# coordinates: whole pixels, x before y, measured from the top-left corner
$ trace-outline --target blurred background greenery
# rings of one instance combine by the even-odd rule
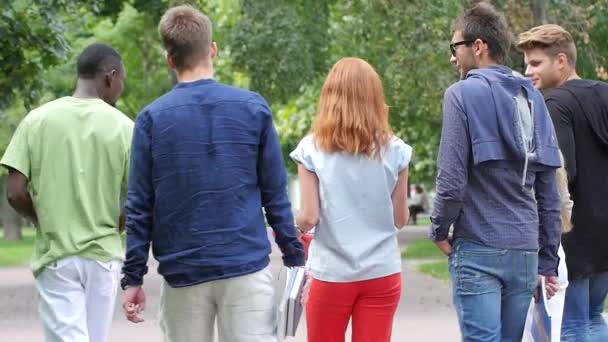
[[[147,104],[172,88],[174,79],[164,60],[164,53],[158,37],[158,22],[163,12],[171,5],[186,3],[196,6],[209,15],[214,24],[214,40],[219,44],[220,52],[216,65],[217,79],[222,82],[251,89],[262,94],[271,103],[285,154],[292,150],[309,129],[315,112],[319,90],[330,67],[341,57],[354,56],[366,59],[375,66],[383,80],[393,128],[397,135],[414,147],[415,152],[410,171],[412,182],[433,185],[441,124],[441,103],[444,90],[459,77],[449,62],[449,44],[452,22],[471,1],[455,0],[214,0],[182,1],[158,0],[4,0],[0,6],[0,154],[3,153],[13,131],[29,110],[52,99],[72,94],[76,78],[75,59],[85,46],[94,42],[109,43],[122,54],[128,73],[125,92],[118,104],[119,109],[132,118]],[[577,42],[579,58],[578,71],[583,78],[608,79],[608,0],[494,0],[494,5],[505,13],[514,35],[542,23],[558,23],[572,32]],[[8,238],[19,238],[20,220],[1,198],[0,224],[16,232],[4,235]],[[514,69],[523,71],[523,56],[513,48],[508,63]],[[295,167],[286,157],[286,165],[292,173]]]

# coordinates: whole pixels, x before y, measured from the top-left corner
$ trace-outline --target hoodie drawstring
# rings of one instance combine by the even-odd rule
[[[522,178],[522,190],[525,190],[525,185],[527,172],[529,157],[527,151],[525,154],[524,166]]]

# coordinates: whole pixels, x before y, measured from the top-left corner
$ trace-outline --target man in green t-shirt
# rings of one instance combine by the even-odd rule
[[[106,342],[112,319],[121,263],[124,254],[120,236],[121,196],[126,186],[133,122],[114,106],[123,89],[126,73],[120,55],[108,45],[94,44],[87,47],[79,57],[77,62],[78,80],[74,94],[50,102],[30,112],[19,125],[0,163],[8,169],[7,194],[11,206],[37,226],[35,247],[32,266],[40,296],[40,312],[47,341]]]

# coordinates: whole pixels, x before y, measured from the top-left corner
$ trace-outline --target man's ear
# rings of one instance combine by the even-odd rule
[[[167,65],[168,65],[170,69],[176,69],[176,67],[172,56],[167,53],[165,54],[166,58]]]
[[[569,65],[569,60],[565,53],[561,53],[561,52],[557,55],[556,59],[558,63],[558,68],[561,69],[565,68],[566,67]]]
[[[485,46],[487,47],[487,44],[483,41],[480,39],[476,39],[473,44],[474,51],[473,51],[475,55],[480,55],[483,50],[484,45]]]
[[[218,47],[216,41],[212,42],[210,49],[210,56],[212,60],[214,60],[219,56],[219,52]]]
[[[104,76],[104,80],[107,87],[111,87],[114,80],[117,75],[117,71],[116,69],[112,69],[111,71],[106,73]]]

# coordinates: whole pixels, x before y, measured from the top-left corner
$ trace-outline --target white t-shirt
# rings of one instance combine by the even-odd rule
[[[316,174],[319,180],[320,208],[320,220],[315,231],[315,237],[311,244],[308,264],[314,278],[325,281],[336,282],[349,282],[379,278],[401,272],[401,260],[393,214],[392,195],[400,172],[407,168],[412,154],[412,148],[396,136],[384,147],[381,159],[371,159],[365,155],[355,155],[343,152],[329,153],[321,151],[315,146],[313,138],[310,134],[302,140],[290,156],[295,161]]]

